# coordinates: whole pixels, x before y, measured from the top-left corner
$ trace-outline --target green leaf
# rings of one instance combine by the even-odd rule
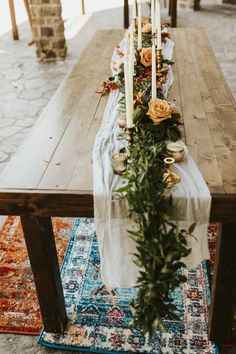
[[[129,190],[129,186],[128,185],[123,187],[122,187],[116,190],[117,193],[123,193],[128,191]]]
[[[194,232],[196,225],[196,223],[193,223],[189,228],[188,233],[191,234]]]

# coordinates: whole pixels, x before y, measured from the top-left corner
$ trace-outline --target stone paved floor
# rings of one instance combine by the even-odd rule
[[[0,36],[0,172],[17,150],[24,138],[28,135],[35,124],[41,112],[47,104],[63,78],[78,59],[97,29],[106,28],[122,28],[122,9],[115,9],[96,13],[82,29],[75,38],[68,41],[68,55],[66,61],[53,64],[44,64],[37,61],[34,54],[34,46],[28,46],[31,36],[27,23],[20,27],[20,42],[13,41],[10,33]],[[235,24],[236,16],[236,6],[216,5],[203,5],[203,10],[199,12],[183,11],[179,12],[178,26],[201,27],[205,29],[208,37],[233,94],[236,98],[236,28]],[[59,351],[43,348],[36,344],[36,337],[5,334],[0,334],[0,354],[20,354],[55,353]],[[226,353],[235,354],[235,350]],[[66,353],[64,350],[59,353]]]

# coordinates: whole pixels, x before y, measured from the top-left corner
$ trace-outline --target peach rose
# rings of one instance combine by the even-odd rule
[[[147,113],[153,121],[155,123],[159,123],[166,119],[171,118],[171,115],[173,111],[173,107],[169,102],[156,98],[158,99],[152,100],[149,103],[149,108]]]
[[[144,33],[151,33],[152,31],[152,24],[151,23],[147,23],[143,26],[142,31]]]
[[[142,24],[144,24],[148,23],[149,20],[148,17],[144,16],[141,16],[141,20]]]
[[[152,48],[150,47],[148,48],[143,48],[141,51],[141,55],[140,53],[141,59],[141,63],[146,67],[150,67],[152,64]]]

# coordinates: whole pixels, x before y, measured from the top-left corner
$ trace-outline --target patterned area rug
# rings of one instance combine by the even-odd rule
[[[4,332],[28,334],[39,334],[41,330],[42,325],[37,297],[30,265],[19,218],[17,217],[8,217],[1,229],[0,238],[0,332]],[[53,222],[54,234],[56,239],[59,261],[61,265],[68,242],[75,219],[63,218],[54,218]]]
[[[151,337],[142,335],[137,328],[131,332],[129,325],[131,318],[129,303],[136,295],[136,289],[114,289],[110,291],[103,285],[99,272],[99,258],[98,245],[94,228],[93,219],[79,219],[75,224],[62,268],[62,275],[67,312],[69,319],[68,331],[62,336],[43,332],[40,337],[39,343],[50,347],[90,352],[105,353],[123,352],[128,353],[206,353],[218,353],[216,346],[207,337],[208,306],[209,298],[209,288],[206,263],[204,262],[195,269],[183,271],[189,280],[182,287],[175,290],[172,294],[173,302],[177,305],[180,321],[174,321],[164,320],[168,333],[157,332]]]

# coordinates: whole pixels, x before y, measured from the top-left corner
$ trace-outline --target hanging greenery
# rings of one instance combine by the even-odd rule
[[[135,127],[133,143],[128,149],[129,158],[127,169],[123,176],[126,181],[125,186],[117,191],[121,197],[127,199],[129,206],[129,215],[135,223],[135,231],[129,231],[130,235],[135,241],[137,245],[137,251],[135,255],[135,263],[140,269],[140,275],[137,282],[138,292],[138,299],[132,304],[133,324],[139,326],[144,333],[152,334],[159,325],[164,329],[163,318],[178,319],[169,293],[187,279],[179,271],[184,265],[181,261],[181,257],[186,257],[190,252],[187,246],[187,238],[193,231],[194,225],[188,231],[179,229],[177,225],[170,220],[172,209],[171,197],[166,194],[167,186],[161,179],[166,168],[163,161],[166,152],[165,139],[177,140],[181,135],[177,127],[180,123],[178,114],[174,112],[170,118],[158,124],[153,123],[147,115],[147,107],[139,107],[134,111]]]
[[[181,267],[185,267],[181,259],[189,254],[191,250],[187,246],[187,238],[193,235],[195,224],[187,230],[179,229],[178,225],[169,218],[173,213],[172,200],[168,185],[162,180],[165,169],[164,159],[166,155],[166,140],[176,141],[182,137],[179,128],[181,124],[181,117],[177,107],[163,99],[162,86],[167,80],[168,70],[172,62],[162,58],[162,69],[157,71],[157,99],[152,101],[151,96],[151,26],[147,21],[143,28],[146,32],[143,36],[143,49],[136,52],[136,61],[134,71],[134,121],[135,127],[133,135],[133,142],[127,149],[128,157],[127,169],[123,174],[125,181],[124,186],[116,191],[121,198],[125,198],[129,205],[129,216],[134,222],[136,231],[129,231],[130,236],[135,240],[137,247],[135,255],[135,264],[140,268],[139,277],[137,281],[138,295],[137,300],[133,302],[131,307],[133,318],[133,325],[138,325],[144,333],[152,334],[159,326],[164,330],[163,318],[177,319],[176,310],[169,293],[187,279],[180,272]],[[100,92],[106,94],[113,90],[119,89],[122,95],[118,103],[121,112],[125,112],[124,77],[123,65],[121,64],[116,75],[108,78]],[[166,34],[162,38],[164,42],[169,35]],[[118,48],[121,58],[122,54]]]

